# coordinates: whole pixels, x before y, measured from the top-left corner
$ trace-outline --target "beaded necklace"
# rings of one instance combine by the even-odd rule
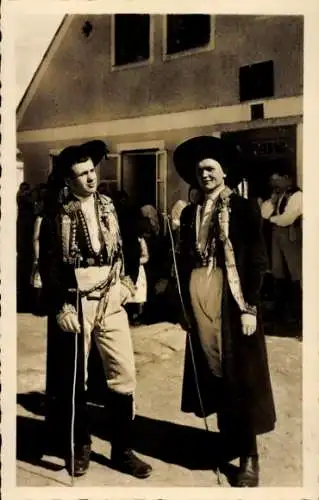
[[[77,257],[83,260],[78,243],[78,230],[82,230],[84,235],[85,243],[90,255],[95,256],[87,259],[87,265],[96,265],[97,258],[99,265],[103,265],[105,260],[105,248],[107,251],[107,259],[110,264],[121,249],[121,243],[118,224],[113,203],[106,197],[96,194],[95,199],[97,203],[95,205],[95,210],[101,237],[101,249],[98,254],[93,249],[86,219],[81,208],[81,202],[78,200],[72,200],[63,206],[65,212],[62,216],[62,233],[64,233],[63,242],[63,252],[64,260],[70,263]]]
[[[91,239],[89,233],[88,225],[82,210],[80,210],[78,216],[79,214],[79,219],[80,227],[77,228],[76,222],[72,228],[72,240],[71,245],[77,243],[75,242],[76,238],[77,230],[82,230],[83,232],[86,247],[87,247],[89,255],[95,256],[87,259],[87,265],[93,265],[98,262],[100,266],[104,264],[104,249],[102,244],[98,253],[93,248]]]

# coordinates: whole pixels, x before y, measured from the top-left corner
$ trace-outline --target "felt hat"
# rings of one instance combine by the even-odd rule
[[[176,169],[180,176],[189,184],[195,187],[198,185],[196,175],[196,167],[201,160],[211,158],[217,161],[221,166],[227,177],[226,184],[230,187],[236,187],[243,177],[241,170],[241,162],[239,152],[233,145],[228,144],[222,139],[211,136],[198,136],[189,139],[178,145],[173,154],[173,161]]]
[[[65,179],[69,173],[71,167],[77,163],[90,158],[95,166],[99,164],[103,157],[107,158],[108,149],[106,143],[100,140],[91,140],[91,141],[78,145],[71,145],[62,150],[59,155],[55,156],[53,164],[54,175],[58,178]]]

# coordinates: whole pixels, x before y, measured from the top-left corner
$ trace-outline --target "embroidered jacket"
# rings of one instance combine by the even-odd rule
[[[65,303],[74,304],[76,284],[74,269],[75,265],[82,267],[106,265],[114,265],[118,260],[122,262],[121,280],[134,293],[135,288],[134,284],[137,278],[139,259],[136,257],[136,265],[127,259],[130,265],[126,266],[125,254],[130,250],[128,243],[124,251],[118,219],[111,199],[97,193],[94,195],[97,220],[100,229],[101,249],[99,253],[95,253],[90,240],[88,228],[79,201],[72,197],[63,205],[55,216],[45,216],[41,225],[40,242],[40,255],[39,266],[45,292],[48,299],[50,309],[56,312],[60,310]],[[138,240],[136,235],[136,243],[132,235],[131,240],[131,247],[138,246]]]
[[[267,268],[267,260],[261,222],[260,210],[257,204],[232,193],[229,200],[229,238],[232,244],[236,265],[245,303],[252,307],[259,303],[260,291],[264,274]],[[182,211],[180,238],[180,275],[186,300],[188,293],[188,285],[191,272],[193,268],[203,265],[202,259],[198,252],[196,241],[196,221],[197,205],[189,205]],[[220,224],[218,224],[218,215],[215,211],[212,219],[208,239],[212,243],[215,239],[214,257],[217,266],[222,268],[226,274],[224,247],[220,235]]]

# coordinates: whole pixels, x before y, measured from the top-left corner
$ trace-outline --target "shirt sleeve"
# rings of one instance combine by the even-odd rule
[[[289,199],[285,210],[282,214],[273,216],[270,218],[270,222],[275,224],[281,227],[286,227],[294,223],[296,219],[302,215],[302,192],[298,191],[292,195]]]
[[[269,218],[272,214],[274,210],[274,206],[271,200],[265,200],[261,205],[261,214],[264,219],[269,219]]]
[[[148,262],[149,258],[148,249],[147,244],[144,238],[140,238],[139,240],[140,242],[141,252],[140,263],[143,264]]]

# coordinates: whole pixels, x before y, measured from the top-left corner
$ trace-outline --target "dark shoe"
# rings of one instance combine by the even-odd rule
[[[132,318],[131,322],[131,326],[137,327],[142,325],[143,324],[142,319],[140,316],[136,316]]]
[[[72,456],[67,457],[66,462],[66,467],[68,472],[71,476],[78,477],[84,475],[87,471],[89,467],[90,459],[91,447],[90,444],[86,445],[75,447],[74,456],[74,468],[72,472]]]
[[[240,468],[238,476],[237,485],[239,487],[255,487],[259,485],[259,468],[258,455],[254,456],[250,456],[240,457]]]
[[[129,449],[120,453],[112,452],[111,460],[113,465],[116,469],[120,471],[131,475],[137,478],[142,479],[149,477],[152,471],[152,467],[140,459],[135,455],[131,449]]]

